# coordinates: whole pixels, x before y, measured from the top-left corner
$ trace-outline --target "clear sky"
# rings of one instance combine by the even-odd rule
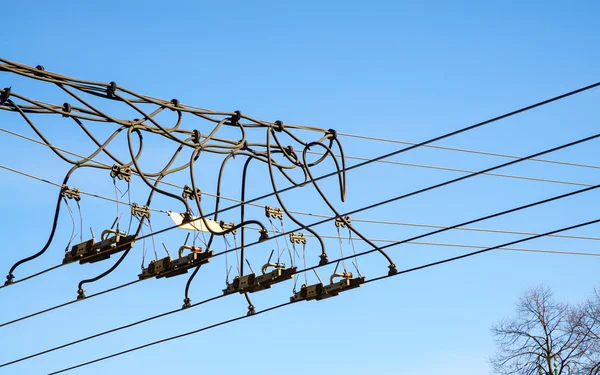
[[[139,93],[216,110],[242,112],[256,118],[335,129],[342,133],[418,142],[598,81],[600,59],[598,17],[600,7],[596,1],[447,1],[158,2],[146,1],[8,2],[1,6],[0,57],[78,78],[116,83]],[[290,374],[491,374],[487,359],[495,352],[489,326],[513,313],[514,303],[527,287],[545,282],[561,300],[576,302],[584,298],[598,282],[598,257],[505,251],[497,251],[371,284],[325,301],[302,303],[75,370],[79,374],[243,373]],[[186,276],[165,280],[153,279],[0,329],[1,363],[181,306]],[[542,182],[493,176],[481,176],[363,213],[353,218],[437,225],[449,225],[581,188],[575,184]],[[440,142],[444,146],[523,156],[598,133],[600,91],[594,90]],[[1,374],[42,374],[246,313],[244,297],[236,295],[66,349],[0,369]],[[2,278],[14,262],[39,250],[47,238],[58,188],[0,169]],[[331,184],[325,184],[338,210],[347,211],[463,175],[456,172],[380,163],[348,173],[348,201],[340,203]],[[0,291],[0,323],[74,299],[79,281],[108,269],[113,259],[93,265],[72,265]],[[539,233],[599,218],[597,192],[590,192],[539,208],[473,225],[479,228]],[[69,167],[45,148],[0,131],[0,163],[59,183]],[[421,148],[390,159],[399,162],[476,170],[506,162],[505,158]],[[506,174],[589,184],[598,184],[597,169],[528,162],[498,171]],[[474,250],[432,245],[404,245],[388,250],[400,270]],[[17,270],[17,279],[59,263],[71,231],[71,219],[63,209],[55,242],[44,256]],[[56,145],[79,152],[90,150],[79,130],[59,119],[39,118],[40,125]],[[217,295],[224,286],[224,259],[216,259],[201,270],[190,294],[195,302]],[[524,237],[515,235],[457,231],[425,239],[430,242],[490,246]],[[86,287],[89,294],[136,279],[144,245],[139,243],[116,273]],[[83,199],[84,237],[91,225],[97,234],[112,223],[116,205],[88,197]],[[10,74],[0,72],[0,85],[30,97],[62,105],[63,99],[48,85],[37,85]],[[598,240],[546,238],[514,246],[522,248],[600,253]],[[399,240],[430,230],[414,226],[355,224],[370,238]],[[341,137],[347,156],[374,157],[404,145]],[[544,158],[599,166],[598,139]],[[112,182],[107,172],[79,173],[73,182],[84,191],[114,197]],[[285,197],[291,209],[331,215],[330,211],[307,187]],[[251,297],[258,310],[287,301],[292,292],[290,281]],[[34,133],[16,113],[1,112],[0,127],[35,137]],[[370,279],[387,271],[380,256],[360,258],[361,271]],[[266,169],[256,168],[249,197],[268,191]],[[148,163],[172,150],[174,146],[149,139]],[[156,248],[162,255],[161,241],[176,249],[186,233],[171,232],[156,238]],[[214,166],[208,165],[200,180],[203,191],[215,193]],[[227,194],[237,195],[240,161],[228,177]],[[264,246],[251,255],[255,270],[265,261],[270,249]],[[564,234],[598,238],[598,224]],[[131,187],[135,202],[146,199],[140,182]],[[155,214],[154,229],[169,226],[167,215]],[[336,239],[326,242],[332,260],[340,253]],[[156,199],[158,208],[180,210],[167,199]],[[309,244],[309,262],[318,260],[314,244]],[[322,227],[323,234],[336,234],[332,224]],[[332,271],[331,267],[319,270],[324,281]],[[97,125],[93,128],[102,135],[110,130]],[[357,250],[367,250],[367,244],[356,242]],[[214,251],[225,250],[220,240]],[[344,242],[346,256],[353,250]],[[272,199],[260,203],[277,205]]]

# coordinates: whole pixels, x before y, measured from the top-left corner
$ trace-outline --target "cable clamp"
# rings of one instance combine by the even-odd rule
[[[196,188],[196,194],[195,195],[194,191],[190,186],[186,185],[185,185],[183,189],[182,196],[185,199],[195,200],[196,199],[196,195],[197,194],[200,202],[202,199],[202,192],[200,188]]]
[[[122,167],[117,164],[114,164],[111,169],[110,175],[114,180],[114,178],[118,178],[120,180],[124,180],[128,182],[132,181],[131,180],[131,168],[127,167]]]
[[[284,125],[282,121],[278,120],[274,122],[273,127],[272,127],[275,131],[280,132],[284,130]]]
[[[306,244],[307,242],[306,238],[304,234],[305,233],[290,233],[290,241],[291,243],[300,244]]]
[[[282,220],[283,218],[283,213],[281,208],[277,207],[275,207],[265,206],[265,213],[266,217],[271,218],[276,218]]]
[[[77,188],[70,188],[66,185],[62,185],[60,195],[68,199],[73,199],[77,201],[81,200],[81,193],[79,189]]]
[[[348,216],[340,217],[336,217],[335,222],[335,226],[339,228],[340,227],[345,228],[350,225],[351,225],[351,217],[347,215]]]
[[[236,235],[237,233],[237,229],[230,230],[235,227],[235,223],[233,222],[227,223],[222,220],[219,223],[220,227],[225,231],[231,230],[232,231],[228,233],[233,233],[231,234]]]
[[[117,87],[116,83],[113,81],[111,81],[107,87],[106,91],[109,97],[114,97]]]
[[[62,110],[63,112],[62,117],[67,118],[65,117],[69,117],[68,113],[71,113],[72,108],[70,104],[68,103],[64,103],[63,106]]]
[[[148,206],[147,205],[141,206],[136,203],[132,203],[131,206],[131,214],[134,216],[141,218],[150,218],[150,210]]]
[[[234,111],[234,115],[230,117],[229,122],[230,125],[236,125],[238,124],[240,120],[242,115],[240,111],[239,110],[235,110],[237,111]]]
[[[4,88],[0,94],[0,105],[4,104],[9,98],[11,94],[11,90],[12,86],[10,87]]]
[[[46,71],[45,70],[44,66],[40,65],[38,65],[34,68],[40,72],[35,72],[34,75],[39,77],[43,77],[44,75],[43,73],[39,73],[44,71]]]
[[[329,139],[336,140],[337,138],[337,131],[333,129],[328,129],[326,133]]]

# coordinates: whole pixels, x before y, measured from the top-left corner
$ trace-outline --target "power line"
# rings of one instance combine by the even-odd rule
[[[470,153],[491,156],[515,159],[518,159],[522,156],[518,156],[507,154],[497,153],[475,150],[450,147],[435,145],[422,145],[424,147],[459,152]],[[344,133],[338,133],[338,135],[348,137],[383,142],[408,145],[415,145],[418,143],[390,139],[378,137],[374,137]],[[532,161],[538,162],[555,164],[578,167],[597,169],[600,169],[600,166],[577,163],[568,162],[544,159],[537,158],[533,158]]]
[[[312,179],[312,183],[327,178],[386,159],[393,156],[457,135],[498,121],[548,104],[591,89],[600,86],[600,81],[593,84],[577,89],[516,110],[454,131],[430,139],[374,158],[345,168],[338,171],[329,173]],[[597,135],[556,148],[541,153],[537,153],[526,157],[522,157],[500,165],[502,166],[489,168],[473,174],[451,181],[456,182],[466,178],[485,173],[525,160],[533,159],[553,151],[590,140],[598,138],[600,134]],[[252,203],[265,198],[278,194],[292,190],[299,186],[293,185],[275,192],[269,193],[249,200],[244,203]],[[240,204],[222,209],[221,212],[239,207]]]
[[[102,336],[122,330],[179,312],[185,309],[175,309],[161,314],[156,315],[128,324],[111,329],[58,346],[26,356],[6,363],[0,364],[0,368],[15,364],[42,355],[84,342]],[[519,248],[503,246],[499,247],[495,247],[495,250],[512,251],[519,251],[539,253],[547,253],[569,255],[600,256],[600,254],[580,252],[573,252],[550,250]],[[409,242],[409,244],[437,246],[448,246],[466,248],[470,248],[489,249],[489,246],[480,246],[460,244],[453,244],[429,242]],[[226,296],[227,295],[218,295],[191,305],[189,308],[199,306]],[[402,241],[398,240],[370,239],[371,241],[380,242],[385,242],[398,243]],[[33,314],[18,320],[17,320],[0,325],[1,327],[39,314]],[[61,307],[79,301],[77,300],[58,306]],[[90,295],[90,297],[105,293],[108,291],[93,295]],[[304,271],[301,270],[294,273],[296,275]],[[330,236],[328,238],[337,239],[336,237]],[[129,285],[138,281],[136,281],[124,285]],[[49,311],[44,309],[41,313]],[[115,287],[109,291],[115,290]],[[544,234],[537,234],[539,236]],[[324,236],[326,239],[328,236]]]
[[[582,186],[592,186],[591,184],[561,180],[540,178],[535,177],[506,174],[492,173],[485,173],[485,175],[505,178],[516,179],[549,183]],[[421,168],[462,173],[474,173],[474,170],[454,168],[429,165],[386,160],[380,160],[379,163],[384,163],[388,164]],[[345,159],[360,160],[364,161],[369,160],[369,158],[352,156],[345,155]],[[318,155],[324,155],[323,153],[317,152],[309,152],[307,153]],[[342,155],[334,155],[338,157]]]
[[[0,164],[0,168],[22,175],[26,177],[34,179],[57,187],[62,188],[63,185],[35,175],[28,173],[12,168]],[[133,205],[130,203],[112,198],[106,197],[98,194],[90,193],[85,191],[79,190],[80,194],[81,194],[120,204],[129,206]],[[163,213],[168,213],[168,211],[155,208],[149,207],[150,210]]]
[[[40,315],[78,302],[86,299],[76,299],[71,301],[64,303],[42,310],[19,318],[0,324],[0,328],[6,326]],[[91,294],[85,298],[87,299],[102,295],[137,283],[143,280],[136,280],[114,287],[110,288],[94,294]]]
[[[19,318],[0,324],[0,328],[9,325],[61,308],[72,304],[117,290],[136,283],[143,280],[135,280],[88,296],[84,299],[77,299],[48,308]],[[596,257],[600,256],[600,253],[580,252],[545,249],[515,248],[510,248],[504,247],[497,250],[509,251],[552,254],[563,255],[588,256]],[[477,248],[482,249],[489,246],[438,242],[408,241],[407,244],[443,247],[472,248]],[[390,239],[368,238],[369,242],[392,243],[402,241],[397,239]],[[577,236],[562,236],[550,234],[547,237],[572,238],[581,238]],[[322,238],[336,240],[340,237],[323,235]],[[519,232],[519,234],[533,235],[537,235],[536,233],[526,232]],[[355,241],[362,241],[358,237]],[[591,238],[596,240],[600,240],[600,238]],[[305,236],[311,237],[310,233]],[[444,229],[449,227],[440,227]],[[247,228],[251,230],[256,228]],[[361,256],[360,252],[357,256]]]
[[[490,173],[486,173],[486,175],[498,177],[559,184],[582,186],[591,186],[591,184],[553,179],[549,179],[526,176],[513,175],[509,174]],[[404,162],[387,160],[380,160],[376,162],[387,164],[438,170],[455,172],[460,173],[473,173],[476,171],[465,169],[455,168]],[[27,140],[46,147],[55,149],[77,157],[84,158],[84,156],[68,150],[53,145],[51,146],[45,143],[26,136],[0,127],[0,131]],[[203,191],[203,194],[212,197],[218,197],[225,200],[241,203],[238,199],[232,198]],[[370,160],[369,158],[349,155],[344,155],[345,159],[353,160],[366,161]],[[173,183],[166,181],[160,180],[160,183],[181,189],[184,187]],[[110,168],[112,166],[96,160],[92,158],[88,160],[104,167]],[[532,160],[549,162],[557,164],[563,164],[570,165],[570,163],[534,159]],[[324,155],[324,153],[312,151],[309,151],[308,154],[319,155]],[[600,166],[584,165],[575,165],[578,166],[584,166],[590,168],[600,168]],[[156,181],[156,179],[147,177],[151,181]],[[251,204],[254,206],[263,207],[257,204]],[[341,155],[336,154],[335,157],[341,157]],[[512,156],[506,156],[512,158],[517,158]],[[294,151],[299,152],[299,150]]]
[[[523,157],[519,159],[512,160],[502,164],[491,167],[457,178],[440,183],[408,193],[375,203],[365,207],[351,211],[342,216],[350,215],[384,205],[416,195],[448,185],[499,169],[508,166],[533,158],[546,154],[577,145],[600,137],[600,133],[574,141]],[[178,228],[176,225],[137,238],[136,240],[140,240],[149,237]],[[325,223],[331,219],[325,219],[309,225],[303,225],[304,229]],[[579,192],[595,189],[598,185],[582,189]],[[279,193],[289,190],[297,186],[293,186],[279,190]],[[238,247],[219,254],[223,254],[242,248]],[[231,206],[218,211],[223,212],[236,206]],[[351,167],[346,168],[346,170],[360,166],[360,163]],[[328,175],[324,175],[312,180],[313,182]],[[261,242],[256,242],[245,246],[249,247]],[[280,237],[285,234],[280,234],[272,238]],[[361,165],[368,165],[370,162],[365,162]],[[193,220],[202,220],[202,217]],[[440,229],[441,232],[447,229]],[[334,172],[334,175],[340,172]],[[450,230],[455,228],[446,228]],[[377,248],[373,251],[379,251]],[[286,234],[292,233],[288,231]]]
[[[496,246],[490,247],[477,251],[473,252],[412,268],[403,270],[395,274],[390,274],[367,280],[365,284],[377,281],[391,277],[412,272],[455,261],[501,248],[536,239],[541,237],[590,225],[600,222],[600,218],[590,221],[562,228],[530,237],[509,242]],[[254,315],[243,315],[238,317],[224,321],[195,330],[149,343],[89,361],[57,371],[50,374],[52,375],[61,373],[102,361],[119,356],[151,346],[181,338],[223,325],[247,318]],[[297,302],[288,302],[254,313],[256,315],[277,309]],[[399,241],[384,247],[390,247],[399,245],[404,242]]]

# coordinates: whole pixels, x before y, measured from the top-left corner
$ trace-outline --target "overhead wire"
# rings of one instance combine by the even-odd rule
[[[429,145],[429,144],[422,147],[451,151],[467,153],[514,159],[518,159],[522,156],[511,155],[511,154],[496,153],[484,151],[436,145]],[[380,137],[376,137],[338,132],[338,135],[345,137],[355,138],[383,142],[408,145],[416,145],[416,142],[410,142]],[[561,161],[538,158],[533,158],[532,161],[544,163],[557,164],[561,165],[595,169],[600,169],[600,166],[594,165]]]
[[[558,233],[594,224],[599,223],[600,219],[597,219],[554,230],[544,233],[490,247],[473,252],[450,258],[399,271],[397,274],[389,274],[367,280],[363,283],[365,284],[408,273],[463,259],[501,248],[524,242],[529,241],[552,234]],[[291,301],[262,310],[257,311],[251,315],[243,315],[181,334],[176,335],[115,353],[53,372],[49,374],[52,375],[62,373],[78,368],[119,356],[151,346],[181,338],[223,325],[228,324],[256,315],[270,311],[299,302],[300,301]],[[391,247],[400,245],[404,241],[400,241],[387,245],[384,247]]]
[[[454,183],[489,172],[508,166],[533,158],[586,142],[600,137],[600,133],[574,141],[523,157],[519,159],[512,160],[505,163],[488,168],[457,178],[440,183],[405,194],[379,202],[363,208],[346,213],[343,216],[349,215],[373,208],[419,194]],[[138,238],[138,240],[174,229],[179,227],[176,225],[149,234]],[[308,225],[303,225],[302,228],[306,229],[326,222],[329,219],[324,219],[319,222]],[[282,233],[271,238],[274,238],[291,233],[292,231],[287,233]],[[582,190],[593,189],[598,186],[592,186]],[[256,242],[253,244],[249,244],[244,247],[249,247],[260,242]],[[201,217],[193,220],[204,219],[204,214]],[[319,179],[314,177],[313,182]],[[237,249],[231,249],[227,251],[232,251]],[[346,169],[353,168],[348,166]],[[285,191],[283,189],[278,192]]]
[[[95,334],[64,344],[4,363],[0,364],[0,368],[4,367],[71,346],[112,333],[122,330],[179,312],[187,310],[178,308],[156,315]],[[518,251],[573,255],[600,256],[598,253],[592,253],[565,251],[546,250],[522,248],[513,248],[508,245],[488,246],[478,246],[459,244],[450,244],[426,242],[407,242],[410,244],[420,244],[436,246],[448,246],[470,248],[489,249],[511,251]],[[509,244],[514,244],[542,237],[546,237],[556,233],[547,232],[533,235],[528,239],[513,241]],[[217,300],[227,295],[218,295],[193,304],[189,308],[199,306]],[[402,242],[402,240],[391,240],[371,239],[372,241],[385,242],[390,242],[392,246],[396,246]],[[304,270],[298,270],[293,274],[301,274]],[[589,225],[600,221],[596,220],[585,225]],[[578,225],[570,228],[573,229],[584,225]],[[328,238],[337,239],[334,235]],[[76,301],[61,305],[62,306],[76,302]],[[475,255],[480,252],[474,252]]]
[[[331,176],[338,175],[352,169],[369,164],[373,162],[377,162],[387,158],[420,146],[446,138],[475,128],[531,109],[563,98],[592,88],[600,85],[600,83],[596,83],[596,84],[588,86],[554,98],[535,104],[490,120],[467,127],[444,135],[422,143],[413,145],[410,147],[395,151],[391,153],[374,158],[347,168],[345,167],[333,173],[314,178],[311,177],[311,182],[314,184],[317,180]],[[13,64],[13,66],[0,68],[11,71],[18,74],[29,76],[34,75],[38,77],[38,79],[58,84],[63,89],[62,85],[67,85],[81,91],[91,94],[97,93],[98,88],[92,87],[87,85],[97,84],[87,81],[82,81],[76,82],[67,77],[48,72],[41,73],[37,72],[31,68],[17,64]],[[112,94],[110,90],[111,86],[107,90],[108,96],[116,97],[129,104],[147,101],[161,106],[161,110],[167,108],[177,110],[180,116],[181,112],[179,104],[173,101],[169,102],[161,101],[154,99],[148,101],[148,97],[140,96],[136,94],[119,87],[118,89],[129,94],[134,96],[133,100],[126,99],[115,94],[116,84],[112,83]],[[142,112],[139,108],[134,108],[144,116],[144,121],[152,122],[160,132],[157,130],[150,130],[146,124],[143,130],[146,131],[151,131],[157,133],[163,132],[161,135],[181,143],[182,146],[191,146],[171,134],[171,129],[166,129],[162,127],[154,121],[153,114],[148,115]],[[108,119],[118,124],[125,125],[123,122],[108,116],[90,105],[67,90],[66,91],[90,109],[90,114]],[[452,180],[437,186],[430,187],[420,191],[411,193],[402,197],[403,198],[396,197],[394,200],[402,199],[406,197],[418,194],[450,183],[457,182],[461,180],[475,175],[488,173],[485,171],[478,171],[459,179]],[[47,105],[37,102],[38,108],[28,108],[22,107],[27,111],[38,111],[38,113],[62,113],[57,110],[60,107],[54,107],[52,108]],[[196,114],[208,120],[209,118],[204,115],[213,115],[220,114],[231,115],[231,113],[222,113],[210,111],[206,111],[205,113],[198,113]],[[290,190],[298,187],[301,185],[295,184],[294,185],[282,190],[274,189],[273,193],[268,196],[277,195],[282,192]],[[232,206],[222,210],[220,212],[238,207],[241,205],[248,204],[263,198],[267,196],[255,198],[248,202],[241,203],[236,206]],[[249,127],[256,126],[256,127],[265,126],[272,128],[275,124],[256,121],[256,125],[249,125]],[[137,238],[140,239],[155,235],[177,227],[177,226],[165,229]],[[514,160],[516,162],[532,158],[533,157],[527,157]],[[132,154],[132,161],[135,165],[137,158]],[[378,205],[386,204],[392,202],[388,200],[383,203],[379,201]],[[96,153],[103,151],[103,147],[98,144],[99,148]],[[83,118],[81,114],[76,115],[78,116],[72,115],[73,119],[78,117]],[[55,151],[57,149],[55,146],[47,145]],[[201,214],[201,217],[197,219],[204,219],[206,215]],[[245,116],[243,118],[253,121],[255,120]],[[176,131],[182,134],[190,134],[178,130]],[[486,170],[488,171],[493,170],[502,167],[502,166]],[[98,84],[103,91],[104,89],[103,84]],[[140,175],[144,180],[144,173],[141,171]],[[231,125],[237,122],[237,121],[230,120]],[[179,122],[172,129],[177,129]],[[210,135],[205,137],[207,142],[210,137]],[[318,225],[320,223],[314,223],[310,226]],[[269,159],[269,167],[273,166],[272,165]],[[217,120],[210,118],[211,121],[217,121]],[[17,108],[21,112],[24,116],[24,112]],[[512,164],[512,162],[504,165],[504,166]],[[7,62],[5,60],[0,59],[0,61]],[[230,249],[227,251],[232,251],[236,249]],[[377,248],[372,251],[376,251],[380,248]],[[590,186],[590,188],[595,188],[594,186]],[[370,208],[374,207],[373,205],[368,207]],[[185,110],[189,111],[189,107]],[[304,226],[304,228],[308,228],[308,226]],[[103,97],[106,94],[102,93]],[[130,142],[130,149],[131,147],[131,140]],[[153,113],[159,112],[158,110]],[[570,145],[576,144],[575,142]],[[540,153],[535,156],[541,155]],[[22,97],[16,96],[22,99]],[[192,178],[192,184],[194,181]],[[95,121],[95,119],[90,119]],[[286,235],[282,233],[281,235]],[[252,244],[246,246],[251,246]]]

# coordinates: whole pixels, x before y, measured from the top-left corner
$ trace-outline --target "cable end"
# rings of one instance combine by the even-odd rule
[[[14,283],[14,275],[10,274],[6,276],[7,281],[4,284],[4,286],[6,286],[10,285]]]
[[[326,253],[322,253],[320,256],[319,266],[325,265],[329,263],[328,257]]]
[[[191,299],[187,298],[184,299],[184,304],[182,305],[182,309],[190,308],[191,306]]]
[[[247,316],[250,316],[255,314],[256,312],[255,310],[255,306],[251,305],[248,305],[248,309]]]
[[[260,231],[260,236],[258,242],[262,242],[268,240],[269,238],[269,237],[268,233],[266,229],[264,229]]]
[[[394,275],[398,273],[398,271],[395,264],[394,265],[393,263],[388,266],[389,270],[388,272],[388,276],[390,276]]]
[[[80,288],[79,290],[78,288],[78,293],[77,300],[81,300],[86,298],[85,292],[86,291]]]

